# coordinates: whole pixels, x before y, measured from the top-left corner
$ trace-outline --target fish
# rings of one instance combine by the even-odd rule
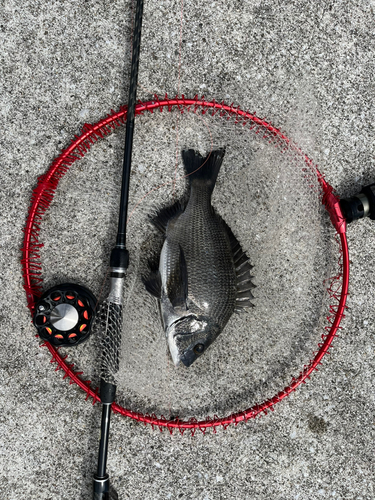
[[[199,152],[192,149],[181,150],[182,159],[189,186],[189,196],[185,204],[180,200],[172,205],[150,215],[150,221],[165,236],[158,264],[143,281],[146,290],[159,300],[162,321],[173,363],[177,366],[181,363],[188,367],[202,355],[223,330],[233,313],[253,306],[251,290],[255,287],[250,272],[252,268],[249,259],[231,230],[221,216],[212,207],[211,198],[225,153],[225,147],[209,152],[204,158]]]

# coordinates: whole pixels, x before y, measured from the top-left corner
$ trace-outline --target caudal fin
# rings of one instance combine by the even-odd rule
[[[182,156],[185,172],[191,185],[193,181],[199,181],[206,185],[210,190],[212,192],[214,188],[216,181],[223,159],[225,152],[225,148],[220,148],[220,149],[212,151],[205,157],[202,157],[200,153],[192,149],[184,150],[182,152]]]

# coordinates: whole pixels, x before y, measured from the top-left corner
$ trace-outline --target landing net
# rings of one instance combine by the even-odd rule
[[[119,360],[117,401],[114,410],[132,418],[164,428],[196,431],[249,419],[265,412],[291,393],[316,370],[336,334],[344,312],[348,281],[348,259],[344,224],[336,196],[311,160],[279,130],[255,115],[226,104],[182,97],[138,103],[133,152],[127,244],[131,258],[125,288],[121,354]],[[203,356],[190,367],[174,367],[168,351],[157,302],[143,287],[141,276],[147,274],[147,261],[157,259],[162,243],[161,235],[149,224],[148,215],[186,194],[187,183],[183,173],[180,151],[185,147],[197,149],[203,154],[218,147],[226,147],[226,153],[213,196],[213,206],[229,225],[253,264],[255,307],[240,315],[234,315],[224,330]],[[42,289],[66,281],[84,284],[103,300],[107,293],[108,257],[114,244],[118,211],[123,137],[125,132],[126,107],[93,125],[85,125],[82,131],[52,164],[35,189],[27,222],[23,252],[23,264],[27,297],[31,311]],[[59,367],[93,399],[98,400],[99,337],[93,334],[89,341],[65,353],[47,345]]]

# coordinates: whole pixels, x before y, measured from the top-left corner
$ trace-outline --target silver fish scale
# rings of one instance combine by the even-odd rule
[[[229,237],[220,219],[212,210],[210,194],[207,189],[192,185],[189,201],[185,210],[180,216],[169,223],[166,232],[168,247],[166,267],[173,270],[179,261],[179,247],[180,245],[185,255],[188,277],[188,303],[189,309],[192,313],[210,316],[223,329],[234,310],[236,301],[236,275]]]

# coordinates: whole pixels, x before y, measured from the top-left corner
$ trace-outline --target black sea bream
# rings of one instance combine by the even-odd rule
[[[185,207],[179,202],[171,207],[164,209],[151,219],[155,226],[164,233],[165,238],[160,257],[159,268],[144,282],[147,290],[159,299],[163,324],[172,358],[176,367],[180,362],[189,367],[208,347],[222,331],[233,312],[252,305],[251,300],[253,296],[250,291],[254,286],[251,281],[251,266],[246,255],[230,229],[220,216],[216,214],[211,205],[211,197],[224,155],[225,149],[214,150],[204,158],[197,152],[191,149],[182,151],[182,157],[186,174],[190,184],[190,196]]]

